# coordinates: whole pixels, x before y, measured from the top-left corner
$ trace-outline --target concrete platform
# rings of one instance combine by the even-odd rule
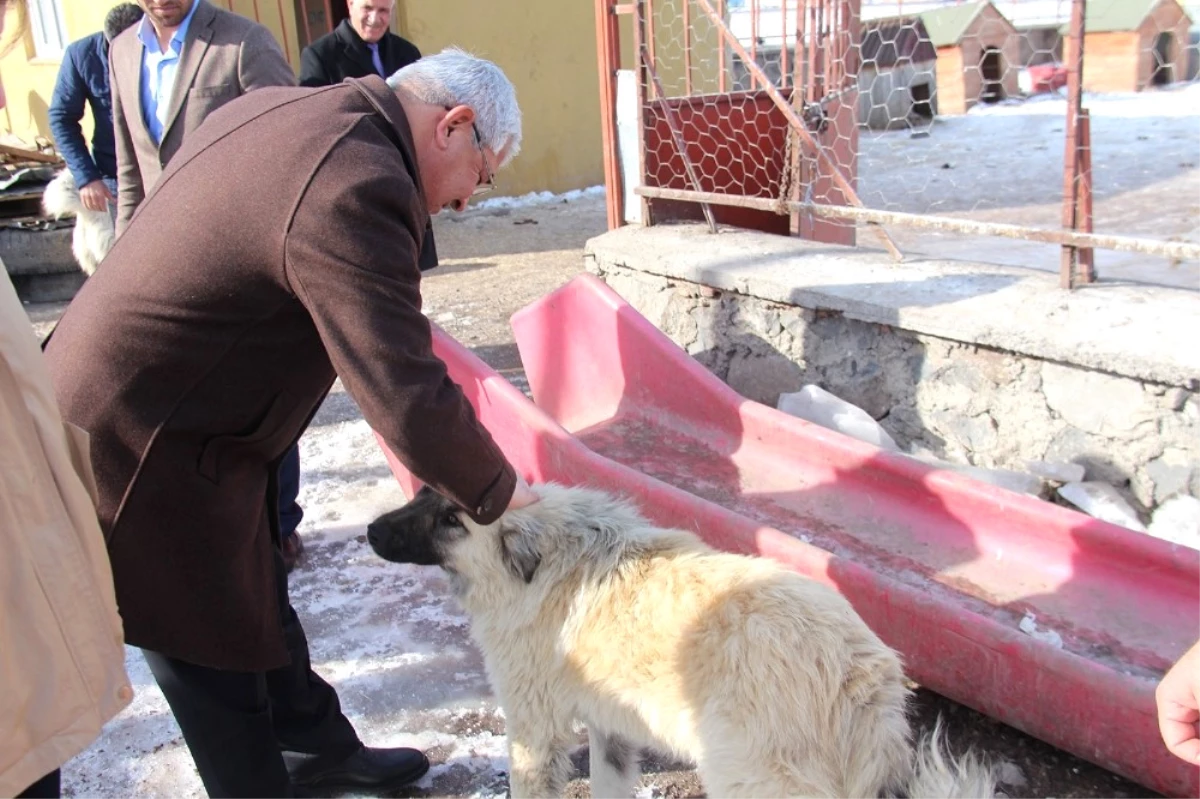
[[[959,261],[916,260],[895,264],[886,254],[728,228],[713,236],[701,225],[623,227],[588,241],[589,268],[622,267],[815,310],[834,310],[854,319],[1110,373],[1195,390],[1200,389],[1200,348],[1194,344],[1200,329],[1200,291],[1145,285],[1104,283],[1069,292],[1058,288],[1055,275],[1017,268]]]

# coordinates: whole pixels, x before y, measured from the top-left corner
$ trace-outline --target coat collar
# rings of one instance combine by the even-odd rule
[[[387,120],[394,134],[393,139],[403,158],[421,197],[421,208],[426,208],[425,193],[416,157],[414,136],[402,104],[395,93],[382,78],[373,74],[363,78],[351,78],[346,81],[354,86],[375,109]]]

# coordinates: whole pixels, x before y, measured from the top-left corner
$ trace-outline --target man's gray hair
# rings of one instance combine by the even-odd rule
[[[476,124],[484,147],[498,154],[508,147],[502,167],[519,153],[522,135],[521,115],[513,85],[498,66],[491,62],[474,56],[460,49],[452,47],[436,54],[424,57],[394,73],[386,82],[393,90],[402,89],[422,102],[449,108],[461,105],[469,106],[476,113]]]

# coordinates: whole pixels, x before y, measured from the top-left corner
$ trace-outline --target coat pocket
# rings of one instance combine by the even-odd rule
[[[218,435],[208,440],[202,449],[198,464],[198,472],[213,483],[220,484],[223,465],[226,471],[230,462],[255,453],[265,444],[277,436],[292,414],[293,406],[290,395],[286,392],[280,392],[272,401],[258,423],[248,433]]]
[[[230,96],[231,97],[237,94],[238,90],[238,86],[233,83],[217,84],[219,85],[194,87],[189,90],[189,97],[194,98],[209,98]]]

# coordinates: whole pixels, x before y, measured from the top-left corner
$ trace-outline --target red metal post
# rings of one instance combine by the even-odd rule
[[[615,229],[623,224],[623,190],[619,162],[616,123],[616,71],[619,65],[619,29],[611,0],[595,0],[598,66],[600,91],[602,143],[606,194],[607,220],[609,229]]]
[[[1079,123],[1078,118],[1081,102],[1086,0],[1073,0],[1071,20],[1068,41],[1069,54],[1068,63],[1067,108],[1065,126],[1064,166],[1063,181],[1064,186],[1062,220],[1064,229],[1076,229],[1078,221],[1078,157],[1077,138]],[[1075,286],[1075,266],[1078,252],[1075,247],[1065,246],[1061,250],[1060,269],[1060,287],[1067,290]]]

